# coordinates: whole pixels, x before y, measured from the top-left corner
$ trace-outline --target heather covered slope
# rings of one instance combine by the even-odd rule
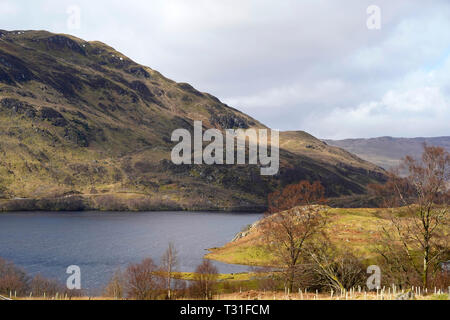
[[[260,209],[264,206],[267,193],[284,184],[304,179],[319,180],[325,185],[329,196],[363,194],[367,183],[384,180],[383,170],[338,148],[330,147],[305,133],[281,133],[281,171],[276,177],[261,177],[258,166],[175,166],[170,161],[170,151],[175,144],[170,141],[172,131],[181,127],[192,131],[193,120],[202,120],[205,128],[266,128],[256,120],[224,104],[210,94],[199,92],[188,84],[174,82],[156,71],[138,64],[103,43],[85,41],[68,35],[54,34],[43,31],[0,31],[0,199],[2,210],[25,209],[117,209],[121,210],[178,209]]]

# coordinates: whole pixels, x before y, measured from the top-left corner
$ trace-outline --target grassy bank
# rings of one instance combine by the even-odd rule
[[[327,215],[330,221],[325,232],[333,243],[339,249],[352,252],[357,256],[370,261],[373,257],[373,251],[376,241],[380,236],[380,227],[388,222],[387,217],[387,211],[384,209],[368,209],[364,208],[350,209],[328,208]],[[265,246],[262,240],[262,235],[257,227],[253,227],[245,236],[227,244],[220,248],[212,248],[206,258],[226,263],[247,265],[254,266],[273,266],[277,264],[274,256]]]

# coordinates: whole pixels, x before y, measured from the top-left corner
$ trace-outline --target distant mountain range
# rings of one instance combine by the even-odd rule
[[[259,166],[208,166],[204,165],[176,166],[170,160],[170,154],[175,143],[171,142],[171,134],[175,129],[184,128],[192,132],[194,120],[202,120],[205,129],[267,128],[263,124],[243,113],[228,106],[212,95],[197,90],[187,83],[178,83],[145,66],[140,65],[102,42],[86,41],[72,36],[41,31],[0,31],[0,200],[0,210],[54,209],[149,210],[173,209],[194,210],[248,210],[265,206],[267,194],[281,186],[305,179],[321,181],[330,197],[365,193],[367,184],[384,181],[385,173],[382,169],[339,148],[330,146],[304,132],[284,132],[280,134],[280,173],[273,177],[261,177]]]
[[[384,137],[368,139],[357,139],[335,140],[324,140],[328,145],[342,148],[364,159],[380,166],[386,169],[390,169],[399,165],[402,159],[409,155],[417,159],[421,157],[424,143],[431,146],[440,146],[450,152],[450,136],[446,136],[442,137],[422,138],[402,138]]]

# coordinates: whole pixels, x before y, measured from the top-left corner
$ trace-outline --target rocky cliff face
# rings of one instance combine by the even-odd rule
[[[384,180],[383,170],[337,148],[330,147],[305,133],[281,133],[281,171],[276,177],[261,177],[257,166],[175,166],[169,160],[173,144],[170,140],[173,130],[180,128],[192,129],[194,120],[201,120],[206,128],[266,128],[256,120],[224,104],[217,98],[197,90],[187,83],[175,83],[154,70],[136,63],[107,45],[99,42],[89,42],[67,35],[54,34],[43,31],[0,31],[0,198],[59,199],[75,195],[80,198],[85,208],[142,210],[163,208],[194,209],[260,208],[264,206],[267,193],[282,185],[304,179],[319,180],[326,186],[328,195],[333,196],[364,193],[367,183]],[[25,206],[21,199],[14,202],[3,200],[4,209],[14,209],[14,205]],[[53,202],[49,200],[44,208],[51,208]]]

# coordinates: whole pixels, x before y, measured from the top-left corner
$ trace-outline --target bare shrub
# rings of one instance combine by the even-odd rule
[[[171,284],[172,288],[171,293],[171,299],[182,299],[188,296],[188,286],[187,281],[179,279],[172,279]]]
[[[24,270],[16,266],[11,262],[9,262],[0,258],[0,293],[5,295],[9,295],[11,293],[15,295],[21,296],[25,295],[28,289],[29,285],[29,279]]]
[[[328,240],[323,240],[314,244],[307,249],[308,254],[303,265],[304,275],[310,276],[306,281],[311,286],[320,290],[333,290],[337,292],[350,289],[359,286],[364,287],[366,279],[366,272],[364,264],[350,252],[341,252],[335,248]]]
[[[444,291],[450,287],[450,271],[439,270],[433,275],[431,286],[439,289],[443,289]]]
[[[123,299],[125,296],[125,287],[126,285],[124,273],[119,269],[114,274],[108,283],[104,290],[104,296],[109,297],[117,299]]]
[[[140,300],[154,300],[162,293],[162,279],[158,272],[159,270],[151,258],[147,258],[138,264],[133,264],[129,265],[125,272],[125,291],[128,298]]]
[[[39,273],[38,275],[34,276],[30,283],[30,290],[33,296],[39,297],[48,296],[54,296],[58,293],[63,293],[66,289],[61,283],[54,279],[49,279],[44,277]]]

